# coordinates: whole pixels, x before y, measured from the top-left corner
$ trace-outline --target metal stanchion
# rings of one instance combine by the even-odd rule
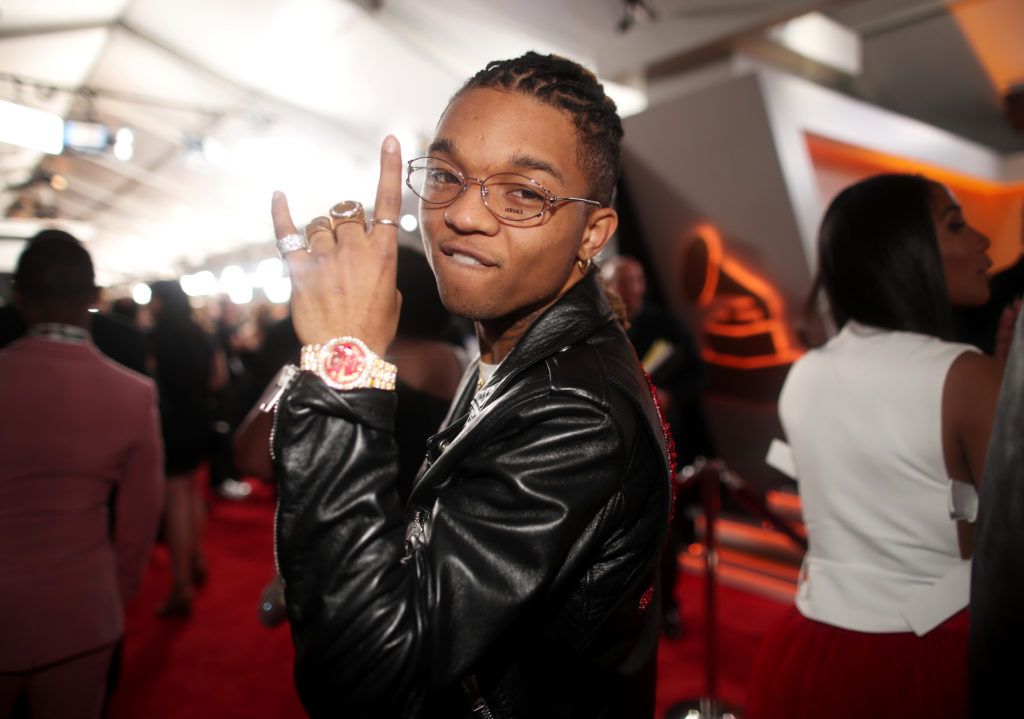
[[[701,698],[678,703],[669,708],[664,719],[739,719],[740,710],[725,707],[718,694],[718,641],[717,575],[719,555],[716,529],[721,505],[721,488],[725,488],[732,499],[750,515],[758,517],[786,536],[796,545],[806,550],[806,539],[795,531],[788,523],[773,512],[747,486],[743,479],[729,469],[725,462],[720,459],[707,460],[699,456],[694,463],[680,469],[677,479],[677,490],[681,493],[690,489],[699,482],[702,495],[702,511],[704,518],[705,623],[704,632],[705,688]]]
[[[716,574],[718,558],[718,550],[716,538],[716,525],[720,504],[719,483],[718,474],[721,469],[710,464],[702,473],[703,480],[701,485],[702,501],[705,519],[705,655],[705,695],[701,700],[701,717],[719,717],[717,674],[717,609]]]
[[[689,700],[674,705],[665,713],[665,719],[737,719],[735,712],[724,710],[718,696],[717,596],[716,587],[716,574],[718,562],[718,548],[716,536],[716,526],[721,502],[720,484],[728,470],[724,462],[718,459],[709,460],[699,456],[696,461],[680,470],[679,487],[681,491],[698,480],[700,484],[705,525],[704,532],[705,609],[704,646],[705,694],[697,700]]]

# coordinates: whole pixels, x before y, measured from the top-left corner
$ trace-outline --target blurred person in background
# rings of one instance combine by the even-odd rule
[[[648,300],[646,274],[641,263],[633,257],[621,255],[602,263],[602,276],[610,288],[622,299],[628,324],[627,333],[642,364],[651,377],[664,415],[670,425],[679,467],[691,464],[700,456],[711,458],[714,452],[704,414],[701,393],[707,384],[708,372],[693,333],[672,314]],[[674,590],[678,573],[678,553],[695,540],[691,511],[677,502],[669,544],[661,564],[662,600],[662,631],[672,639],[682,633],[680,602]]]
[[[114,302],[109,312],[89,311],[88,326],[93,344],[103,353],[128,368],[143,374],[147,373],[146,360],[146,345],[144,336],[137,326],[133,314],[130,318],[123,313],[122,299]],[[0,306],[0,347],[3,347],[24,335],[27,329],[26,322],[17,304]],[[126,299],[132,311],[138,307],[131,299]]]
[[[153,282],[150,309],[153,321],[149,334],[151,373],[157,384],[160,400],[160,412],[165,450],[165,474],[167,482],[167,502],[164,526],[164,533],[171,564],[172,584],[168,596],[156,612],[162,617],[188,617],[195,588],[206,582],[207,568],[201,542],[205,511],[204,501],[198,482],[199,471],[209,454],[214,395],[227,379],[223,354],[216,349],[212,339],[194,319],[189,299],[177,281]]]
[[[1010,326],[1004,316],[1008,314],[1014,315],[1020,311],[1022,294],[1024,294],[1024,254],[1021,254],[1015,262],[992,276],[990,282],[991,295],[989,301],[979,307],[955,308],[954,317],[956,323],[958,340],[976,345],[989,355],[995,356],[999,347],[1008,345],[1006,334]],[[1024,249],[1024,200],[1021,204],[1021,249]]]
[[[801,358],[791,369],[779,398],[779,415],[792,451],[809,544],[801,573],[795,608],[764,640],[754,668],[746,716],[750,719],[967,716],[968,677],[967,646],[972,523],[1001,379],[1001,363],[969,345],[954,342],[953,306],[980,306],[989,300],[987,238],[970,225],[949,189],[921,176],[882,174],[841,191],[829,207],[820,228],[818,281],[839,334]]]
[[[154,382],[99,353],[90,336],[90,308],[99,300],[91,260],[86,250],[68,233],[48,229],[31,240],[19,258],[14,276],[16,301],[28,333],[0,352],[0,515],[0,716],[6,717],[21,694],[33,719],[91,719],[100,716],[112,655],[124,631],[123,607],[137,590],[155,535],[163,498],[161,443]]]

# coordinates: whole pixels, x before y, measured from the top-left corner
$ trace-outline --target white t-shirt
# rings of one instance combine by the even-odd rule
[[[809,542],[798,587],[797,606],[806,617],[848,629],[867,632],[927,632],[967,605],[969,597],[970,560],[961,560],[951,502],[955,483],[947,477],[942,442],[942,394],[948,370],[958,356],[975,348],[915,333],[886,331],[849,322],[835,338],[797,361],[788,376],[779,399],[780,417],[791,446]]]

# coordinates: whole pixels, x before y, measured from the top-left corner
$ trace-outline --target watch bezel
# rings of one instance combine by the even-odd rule
[[[372,372],[372,359],[376,356],[363,341],[353,337],[340,337],[329,340],[321,346],[318,355],[317,362],[318,374],[329,387],[341,390],[348,390],[369,386]],[[351,351],[361,360],[358,372],[352,373],[341,380],[329,368],[329,362],[339,349],[344,346]]]

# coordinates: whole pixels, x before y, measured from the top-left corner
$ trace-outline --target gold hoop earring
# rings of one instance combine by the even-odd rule
[[[584,259],[577,259],[576,264],[580,271],[585,274],[589,270],[592,265],[592,258]]]

